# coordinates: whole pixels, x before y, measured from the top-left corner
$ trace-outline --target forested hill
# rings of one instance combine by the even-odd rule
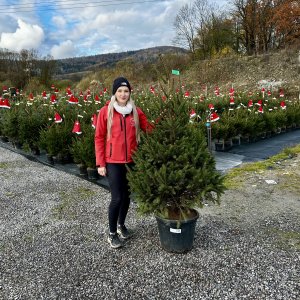
[[[61,75],[80,72],[93,71],[99,69],[99,67],[114,67],[117,62],[124,60],[131,59],[136,62],[154,62],[158,59],[158,55],[161,54],[171,53],[178,54],[187,52],[186,50],[181,48],[169,46],[159,46],[161,47],[156,47],[138,50],[118,53],[112,53],[89,56],[62,59],[57,61],[57,75]]]

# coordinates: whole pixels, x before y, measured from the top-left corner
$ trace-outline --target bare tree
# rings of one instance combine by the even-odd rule
[[[53,58],[52,56],[48,55],[43,58],[44,59],[39,60],[39,62],[40,82],[45,85],[50,85],[50,81],[51,81],[56,68],[56,62]]]
[[[181,46],[190,50],[193,55],[195,52],[195,40],[197,33],[197,26],[195,21],[196,17],[196,11],[195,11],[193,6],[191,5],[186,4],[180,9],[178,14],[176,17],[173,25],[176,32],[176,36],[173,41],[174,45],[176,45]]]

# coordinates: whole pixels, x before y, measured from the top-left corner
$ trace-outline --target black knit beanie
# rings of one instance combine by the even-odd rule
[[[127,86],[129,88],[129,92],[131,92],[131,87],[129,82],[126,78],[122,77],[119,77],[115,79],[113,83],[112,94],[114,95],[119,87],[123,86]]]

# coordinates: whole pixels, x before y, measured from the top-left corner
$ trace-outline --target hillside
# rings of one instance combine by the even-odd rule
[[[266,89],[275,90],[281,88],[293,95],[298,95],[300,87],[300,52],[297,48],[293,48],[261,55],[251,56],[233,55],[226,57],[191,62],[190,66],[183,65],[181,69],[175,62],[173,67],[169,61],[167,68],[178,68],[182,70],[180,79],[188,89],[201,89],[199,84],[208,86],[211,93],[215,86],[226,89],[232,86],[241,90],[260,89],[263,85]],[[181,48],[164,46],[166,47],[157,47],[132,51],[75,58],[65,59],[58,61],[59,71],[57,75],[59,79],[75,78],[79,80],[87,75],[87,74],[97,70],[101,67],[109,67],[113,68],[118,62],[130,59],[136,62],[147,62],[145,63],[157,62],[159,54],[173,53],[176,54],[187,54],[187,51]]]
[[[253,56],[234,56],[218,59],[195,62],[183,76],[183,80],[194,86],[198,83],[208,84],[212,89],[216,85],[223,87],[227,87],[232,85],[240,90],[258,88],[263,86],[268,89],[275,90],[281,87],[293,94],[298,96],[300,85],[300,52],[296,49],[289,49],[263,55]]]
[[[184,49],[170,46],[159,46],[161,47],[156,47],[138,50],[118,53],[113,53],[103,54],[91,56],[78,57],[65,59],[57,60],[57,76],[65,78],[67,74],[78,73],[87,73],[93,71],[99,70],[100,67],[113,67],[120,61],[131,59],[136,62],[156,62],[159,54],[168,54],[166,53],[183,54],[188,52]]]

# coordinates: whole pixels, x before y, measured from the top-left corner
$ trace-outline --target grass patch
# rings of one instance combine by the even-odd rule
[[[79,203],[86,200],[86,199],[90,198],[96,194],[96,192],[92,190],[85,188],[80,187],[78,188],[73,190],[69,192],[62,192],[60,193],[61,203],[55,207],[53,209],[53,214],[55,218],[61,219],[65,218],[70,219],[75,219],[77,215],[77,209],[76,209]]]
[[[287,190],[293,190],[299,193],[300,196],[300,184],[299,186],[300,179],[300,175],[294,172],[290,171],[290,172],[283,174],[280,175],[283,177],[283,181],[281,182],[280,183],[280,188],[283,188]]]
[[[225,176],[225,185],[227,189],[233,189],[237,188],[242,187],[245,182],[245,178],[252,173],[262,173],[267,170],[271,168],[275,169],[278,168],[277,163],[297,156],[300,152],[300,145],[289,148],[285,148],[284,150],[277,154],[263,161],[256,162],[252,163],[246,163],[239,167],[231,169]]]
[[[9,168],[9,164],[4,162],[1,162],[0,165],[0,169],[5,169]]]
[[[300,250],[300,232],[294,231],[286,231],[274,228],[272,228],[267,230],[268,234],[271,234],[275,236],[276,240],[275,242],[277,246],[281,249],[291,249]]]

